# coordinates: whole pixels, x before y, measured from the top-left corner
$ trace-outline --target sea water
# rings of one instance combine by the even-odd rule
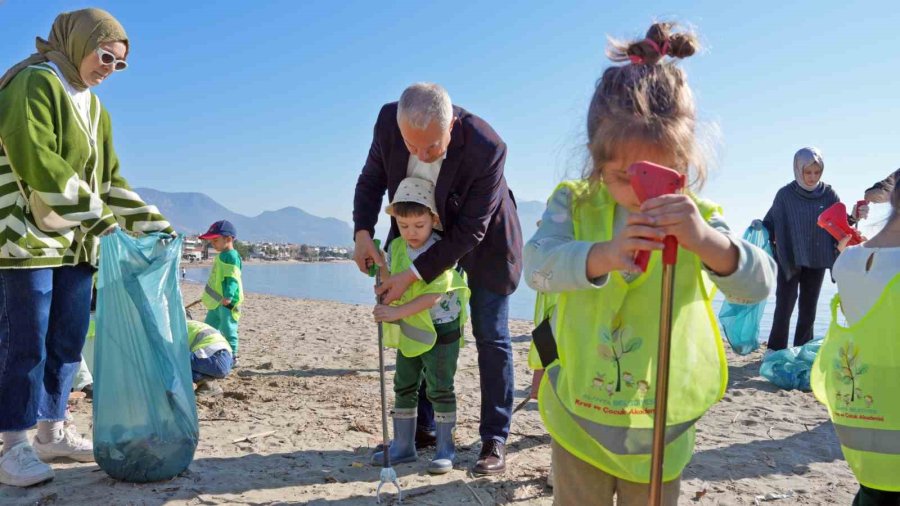
[[[242,270],[242,279],[245,291],[294,298],[327,300],[353,304],[373,305],[375,296],[373,290],[374,280],[359,271],[353,262],[321,262],[317,263],[271,262],[260,264],[245,264]],[[533,319],[535,293],[522,281],[510,300],[508,316],[512,319],[529,320]],[[814,337],[823,337],[827,330],[830,318],[829,304],[837,289],[826,274],[819,300],[814,332]],[[771,328],[775,305],[774,287],[768,300],[760,327],[759,339],[764,343],[767,339]],[[187,270],[187,280],[205,284],[209,275],[209,266]],[[795,310],[790,327],[789,346],[792,342],[797,315]],[[712,305],[717,314],[724,298],[719,293]]]

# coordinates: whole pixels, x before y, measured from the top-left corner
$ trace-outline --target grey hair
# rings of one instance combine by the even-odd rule
[[[453,109],[449,95],[443,87],[434,83],[420,82],[407,87],[403,92],[399,100],[397,116],[398,121],[404,119],[413,127],[417,129],[425,129],[433,121],[437,121],[441,129],[449,129],[453,116]]]

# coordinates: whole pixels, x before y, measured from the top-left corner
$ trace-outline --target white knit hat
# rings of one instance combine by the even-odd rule
[[[400,202],[405,202],[416,203],[427,207],[435,218],[434,229],[441,231],[444,230],[439,219],[435,201],[434,190],[434,185],[429,181],[424,179],[413,177],[407,177],[401,181],[395,193],[392,201],[385,209],[386,213],[394,217],[393,204]]]
[[[428,180],[412,177],[407,177],[401,181],[395,193],[392,202],[384,209],[388,214],[393,216],[393,204],[400,202],[408,202],[420,204],[426,207],[436,216],[438,215],[435,202],[434,191],[434,185]]]

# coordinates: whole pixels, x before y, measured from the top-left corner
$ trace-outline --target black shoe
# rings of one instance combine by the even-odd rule
[[[197,397],[220,397],[225,393],[216,380],[212,379],[207,380],[202,380],[197,383],[197,388],[195,392]]]
[[[415,445],[417,450],[420,450],[431,447],[435,447],[437,442],[435,430],[427,430],[417,427],[415,435]]]
[[[484,442],[478,459],[472,470],[473,474],[480,475],[490,475],[503,473],[506,469],[505,455],[506,455],[505,445],[495,440],[491,439]]]
[[[427,448],[436,446],[436,431],[430,431],[417,427],[415,435],[415,444],[416,450],[422,450]],[[383,444],[380,444],[375,447],[375,452],[383,451]]]

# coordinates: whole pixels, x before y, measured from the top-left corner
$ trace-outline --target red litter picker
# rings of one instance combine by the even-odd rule
[[[842,202],[837,202],[820,214],[817,220],[818,226],[824,229],[837,240],[840,241],[850,235],[850,240],[847,246],[853,246],[863,242],[863,238],[857,230],[849,225],[846,206]],[[860,201],[856,203],[858,207],[867,201]]]
[[[656,382],[651,464],[649,506],[662,506],[663,465],[664,459],[667,410],[672,315],[675,274],[678,244],[675,236],[666,236],[664,240],[660,319]],[[649,199],[668,194],[680,193],[685,184],[685,176],[671,169],[645,161],[632,164],[628,169],[631,185],[638,199],[643,202]],[[634,260],[642,270],[646,271],[650,256],[650,251],[640,251]]]
[[[381,405],[381,411],[383,439],[382,444],[383,464],[380,476],[380,481],[376,489],[376,502],[381,504],[381,489],[386,483],[391,483],[397,488],[397,503],[402,503],[402,493],[395,470],[391,466],[389,451],[389,436],[388,432],[386,388],[384,357],[384,340],[382,323],[378,322],[378,331],[379,370]],[[379,266],[373,262],[369,264],[369,277],[375,277],[376,287],[381,285],[381,275]],[[380,241],[376,239],[375,243],[376,249],[380,250]],[[376,302],[381,305],[382,296],[376,296]]]

